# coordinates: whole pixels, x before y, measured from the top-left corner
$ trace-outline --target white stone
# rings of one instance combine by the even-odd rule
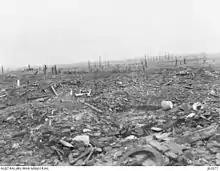
[[[162,109],[164,110],[168,110],[173,108],[173,103],[170,101],[162,101],[161,104]]]

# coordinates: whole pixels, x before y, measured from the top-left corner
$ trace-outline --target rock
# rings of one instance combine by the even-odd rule
[[[162,131],[162,129],[157,127],[152,127],[151,130],[154,131],[158,132]]]
[[[212,89],[209,93],[211,95],[216,97],[220,97],[216,94],[215,90]]]
[[[73,146],[73,145],[61,139],[59,142],[64,146],[67,147],[72,148]]]
[[[195,116],[197,114],[193,113],[190,113],[190,114],[185,117],[187,118],[191,118]]]
[[[169,137],[172,133],[166,133],[160,134],[162,133],[157,133],[155,134],[154,135],[154,136],[156,139],[162,141],[160,140],[167,141],[168,141],[172,139],[173,138]]]
[[[169,110],[173,108],[173,103],[170,101],[162,101],[161,104],[161,108],[166,111],[167,110]]]
[[[17,87],[20,87],[20,80],[18,80],[16,81]]]
[[[220,153],[217,153],[216,156],[216,165],[220,165]]]
[[[83,133],[90,132],[92,131],[89,129],[83,129]]]
[[[140,127],[136,127],[133,131],[132,129],[132,134],[136,135],[138,137],[142,136],[143,134],[144,136],[144,130]]]
[[[126,136],[125,140],[132,140],[137,139],[137,137],[133,135],[131,135],[127,137]]]
[[[0,140],[0,146],[6,144],[6,141],[4,140]]]
[[[204,109],[204,107],[202,103],[198,102],[194,103],[192,107],[194,111],[195,110],[196,111]]]
[[[17,149],[21,146],[17,143],[14,143],[12,146],[12,148]]]
[[[85,113],[81,113],[77,114],[71,117],[74,119],[72,120],[79,121],[83,118],[84,114]]]
[[[92,136],[99,137],[101,136],[101,132],[96,132],[92,134],[94,135]]]
[[[71,140],[78,141],[83,141],[85,145],[89,145],[90,143],[90,139],[88,135],[79,135],[77,136]]]
[[[68,133],[72,130],[70,129],[64,129],[61,131],[63,134]]]

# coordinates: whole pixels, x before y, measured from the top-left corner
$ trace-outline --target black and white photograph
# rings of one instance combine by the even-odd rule
[[[31,170],[48,170],[47,167],[58,166],[72,169],[72,166],[116,166],[159,166],[164,169],[168,166],[207,166],[208,170],[217,171],[220,164],[220,0],[64,0],[0,0],[0,170],[18,170],[27,167]]]

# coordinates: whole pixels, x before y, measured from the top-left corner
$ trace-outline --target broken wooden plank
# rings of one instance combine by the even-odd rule
[[[0,98],[6,97],[6,95],[1,95]]]
[[[176,140],[177,143],[181,144],[188,143],[190,144],[195,142],[201,140],[208,138],[215,135],[218,132],[219,126],[218,124],[214,124],[210,126],[193,132],[182,136],[183,137],[178,137]]]
[[[58,94],[52,85],[50,87],[55,95],[58,96]]]
[[[82,102],[80,103],[82,103],[87,106],[90,107],[90,108],[98,113],[102,114],[104,112],[94,106],[88,103],[80,101]]]

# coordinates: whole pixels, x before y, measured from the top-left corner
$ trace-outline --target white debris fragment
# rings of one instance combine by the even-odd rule
[[[90,139],[88,135],[79,135],[74,138],[73,139],[73,140],[78,141],[83,141],[85,145],[89,145],[90,143]]]
[[[157,127],[152,127],[151,130],[154,131],[158,132],[162,131],[162,129]]]
[[[125,140],[132,140],[137,139],[137,137],[133,135],[131,135],[127,137],[126,136]]]
[[[173,108],[173,103],[170,101],[162,101],[161,104],[162,109],[165,110],[169,110]]]
[[[13,149],[17,149],[21,146],[17,143],[14,143],[12,146]]]
[[[17,80],[17,87],[20,87],[20,80]]]
[[[63,145],[67,147],[72,148],[73,146],[73,145],[61,139],[59,142]]]
[[[83,129],[83,131],[84,133],[89,132],[91,132],[91,130],[89,129]]]
[[[73,94],[73,90],[71,88],[70,90],[70,96],[74,95]]]
[[[187,118],[191,118],[195,116],[197,114],[193,113],[190,113],[190,114],[185,117]]]
[[[202,103],[198,102],[194,103],[192,107],[193,107],[193,110],[197,111],[203,109],[204,107]]]

